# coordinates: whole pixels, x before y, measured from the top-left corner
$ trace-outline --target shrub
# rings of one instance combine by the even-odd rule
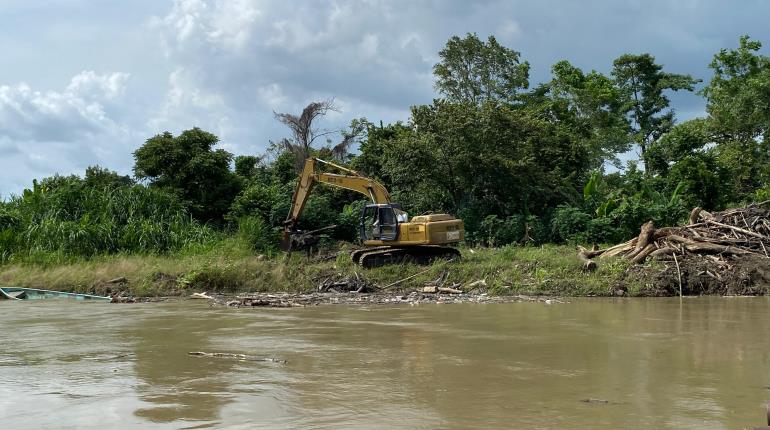
[[[585,233],[592,218],[589,214],[576,207],[567,205],[560,205],[555,209],[551,219],[551,225],[552,239],[557,242],[570,242],[580,238],[580,235]]]
[[[269,252],[275,249],[277,242],[276,233],[258,216],[245,216],[238,219],[238,236],[247,243],[253,250],[261,252]]]

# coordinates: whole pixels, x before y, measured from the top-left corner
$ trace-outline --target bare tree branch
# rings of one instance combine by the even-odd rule
[[[290,129],[292,137],[288,139],[285,138],[276,143],[270,142],[276,147],[295,155],[295,168],[300,171],[305,159],[310,156],[310,150],[313,144],[318,138],[340,133],[343,140],[332,148],[328,148],[334,158],[343,159],[348,152],[349,147],[362,135],[365,130],[364,121],[355,120],[349,132],[340,129],[330,130],[314,127],[317,118],[324,116],[330,111],[339,111],[332,98],[311,103],[305,107],[300,115],[296,115],[289,113],[274,113],[275,118]]]

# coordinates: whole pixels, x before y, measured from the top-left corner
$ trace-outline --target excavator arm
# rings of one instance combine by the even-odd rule
[[[297,187],[294,192],[289,213],[284,223],[286,232],[294,231],[298,219],[303,211],[308,198],[314,186],[318,183],[322,183],[358,192],[368,197],[376,204],[390,204],[390,196],[387,190],[383,185],[352,170],[339,165],[315,158],[308,158],[305,162]],[[319,163],[331,166],[346,174],[337,174],[321,172],[317,169]]]

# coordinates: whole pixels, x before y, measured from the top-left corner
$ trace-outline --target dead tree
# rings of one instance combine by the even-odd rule
[[[325,116],[330,111],[339,111],[333,99],[312,102],[306,106],[300,115],[296,115],[289,113],[274,113],[275,118],[290,129],[292,138],[285,138],[272,145],[278,149],[294,154],[295,168],[297,172],[301,171],[304,162],[310,155],[310,149],[319,138],[326,137],[337,134],[341,135],[341,141],[333,146],[326,147],[332,157],[341,160],[348,154],[348,149],[360,136],[365,130],[365,121],[354,120],[349,130],[336,129],[332,130],[318,128],[316,123],[318,118]]]

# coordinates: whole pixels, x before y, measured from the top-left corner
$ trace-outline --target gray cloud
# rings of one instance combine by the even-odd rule
[[[431,70],[445,41],[452,35],[475,32],[484,37],[494,33],[503,44],[519,51],[532,65],[532,84],[549,79],[551,64],[565,58],[581,68],[609,72],[613,58],[627,52],[650,52],[671,71],[709,78],[708,62],[719,49],[736,45],[741,33],[770,43],[770,29],[765,22],[770,6],[759,0],[729,2],[688,0],[673,2],[661,0],[516,1],[494,0],[471,2],[460,0],[340,0],[324,2],[288,2],[248,0],[176,0],[168,4],[151,0],[98,4],[79,0],[43,6],[17,0],[9,0],[3,7],[10,24],[0,31],[7,66],[0,73],[0,193],[17,192],[35,176],[75,172],[90,164],[99,163],[128,174],[133,152],[146,138],[165,130],[176,132],[196,125],[219,134],[226,149],[238,153],[262,152],[269,140],[281,139],[287,132],[272,118],[272,111],[298,112],[311,100],[334,97],[342,109],[323,120],[329,129],[343,126],[356,116],[388,122],[407,119],[409,106],[429,102],[435,97]],[[675,94],[672,99],[681,119],[703,114],[704,100],[692,94]]]
[[[122,73],[114,73],[107,75],[98,75],[91,71],[85,71],[73,77],[64,91],[60,92],[53,91],[43,92],[35,90],[25,83],[10,86],[6,85],[0,86],[0,136],[15,141],[73,141],[96,134],[108,132],[117,125],[106,115],[103,103],[116,98],[122,93],[128,74]]]

